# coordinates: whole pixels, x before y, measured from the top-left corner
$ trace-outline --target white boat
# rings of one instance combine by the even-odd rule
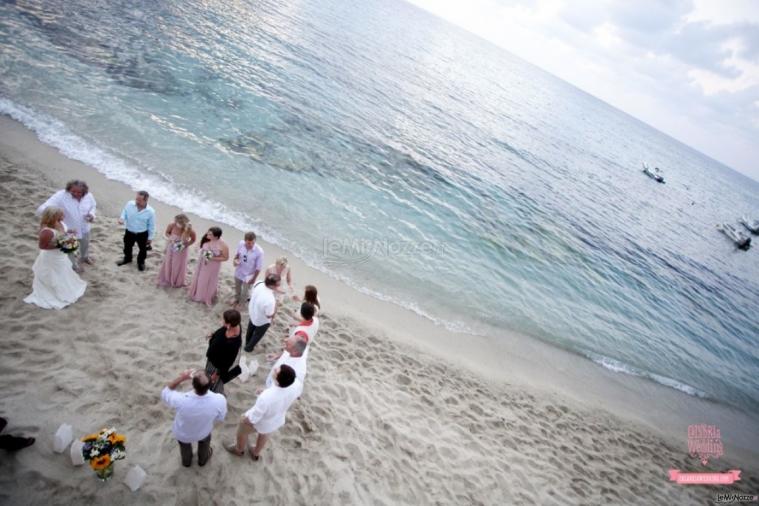
[[[665,182],[660,170],[657,166],[652,171],[649,165],[645,162],[643,162],[643,173],[649,177],[660,183],[664,184]]]
[[[744,250],[749,250],[751,243],[751,237],[737,230],[734,226],[729,224],[724,223],[716,227],[735,244],[737,248]]]
[[[748,217],[743,216],[740,221],[742,225],[754,235],[759,235],[759,220],[750,221]]]

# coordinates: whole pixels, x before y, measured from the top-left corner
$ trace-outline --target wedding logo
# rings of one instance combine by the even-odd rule
[[[720,431],[718,427],[713,425],[700,424],[696,425],[690,425],[688,428],[688,448],[690,456],[699,459],[703,465],[707,465],[709,459],[718,458],[724,454]]]
[[[707,465],[710,459],[720,458],[724,453],[720,430],[716,425],[698,424],[688,426],[688,451],[690,456],[699,460],[702,465]],[[721,485],[730,484],[740,480],[741,470],[732,470],[722,473],[688,473],[675,469],[669,469],[669,479],[679,484],[690,485]]]

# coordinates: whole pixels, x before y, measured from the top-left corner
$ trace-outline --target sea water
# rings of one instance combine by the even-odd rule
[[[745,214],[759,218],[759,184],[493,45],[399,0],[321,1],[19,1],[0,2],[0,111],[31,127],[43,141],[105,174],[172,204],[244,230],[251,229],[314,266],[375,297],[402,305],[455,331],[496,336],[508,328],[577,353],[617,372],[642,376],[688,393],[759,413],[759,251],[738,251],[714,226]],[[664,170],[666,185],[658,184],[640,173],[644,159]]]

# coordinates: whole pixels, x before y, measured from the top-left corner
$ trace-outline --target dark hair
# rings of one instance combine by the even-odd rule
[[[77,187],[81,188],[83,192],[83,195],[85,195],[89,192],[88,186],[84,181],[78,180],[71,180],[67,182],[65,189],[69,193],[72,188]]]
[[[211,232],[214,237],[219,238],[222,236],[222,229],[218,227],[212,227],[207,231]],[[207,238],[207,234],[206,232],[201,239],[200,245],[201,249],[202,247],[205,243],[211,241]]]
[[[308,302],[303,302],[300,309],[300,313],[302,317],[306,320],[310,320],[313,318],[315,311],[314,305]]]
[[[240,325],[241,320],[241,316],[240,312],[234,309],[231,309],[224,311],[223,316],[224,322],[228,324],[233,327]]]
[[[305,288],[304,301],[308,302],[315,306],[321,308],[318,300],[318,295],[317,288],[313,285],[306,285]]]
[[[250,231],[251,232],[246,232],[244,235],[244,240],[250,240],[255,241],[256,239],[256,235],[254,232]]]
[[[265,285],[268,287],[272,287],[277,285],[281,280],[281,279],[280,275],[273,273],[272,274],[268,274],[265,279]]]
[[[280,387],[286,388],[293,384],[296,378],[296,374],[293,368],[284,364],[279,367],[279,372],[276,379]]]
[[[205,372],[200,372],[193,376],[192,383],[194,390],[197,394],[201,396],[206,394],[210,387],[210,381],[208,377]]]
[[[149,193],[146,191],[138,191],[137,194],[138,195],[142,197],[146,200],[150,199],[149,198]]]

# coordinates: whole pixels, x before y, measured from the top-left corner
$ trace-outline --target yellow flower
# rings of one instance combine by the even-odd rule
[[[93,470],[99,470],[104,469],[111,464],[111,460],[110,455],[103,455],[90,461],[90,465]]]
[[[86,436],[85,436],[80,440],[83,442],[90,442],[94,441],[98,438],[98,434],[90,434]]]
[[[113,445],[120,444],[124,444],[126,440],[125,436],[117,434],[113,434],[109,435],[108,439],[111,444]]]

